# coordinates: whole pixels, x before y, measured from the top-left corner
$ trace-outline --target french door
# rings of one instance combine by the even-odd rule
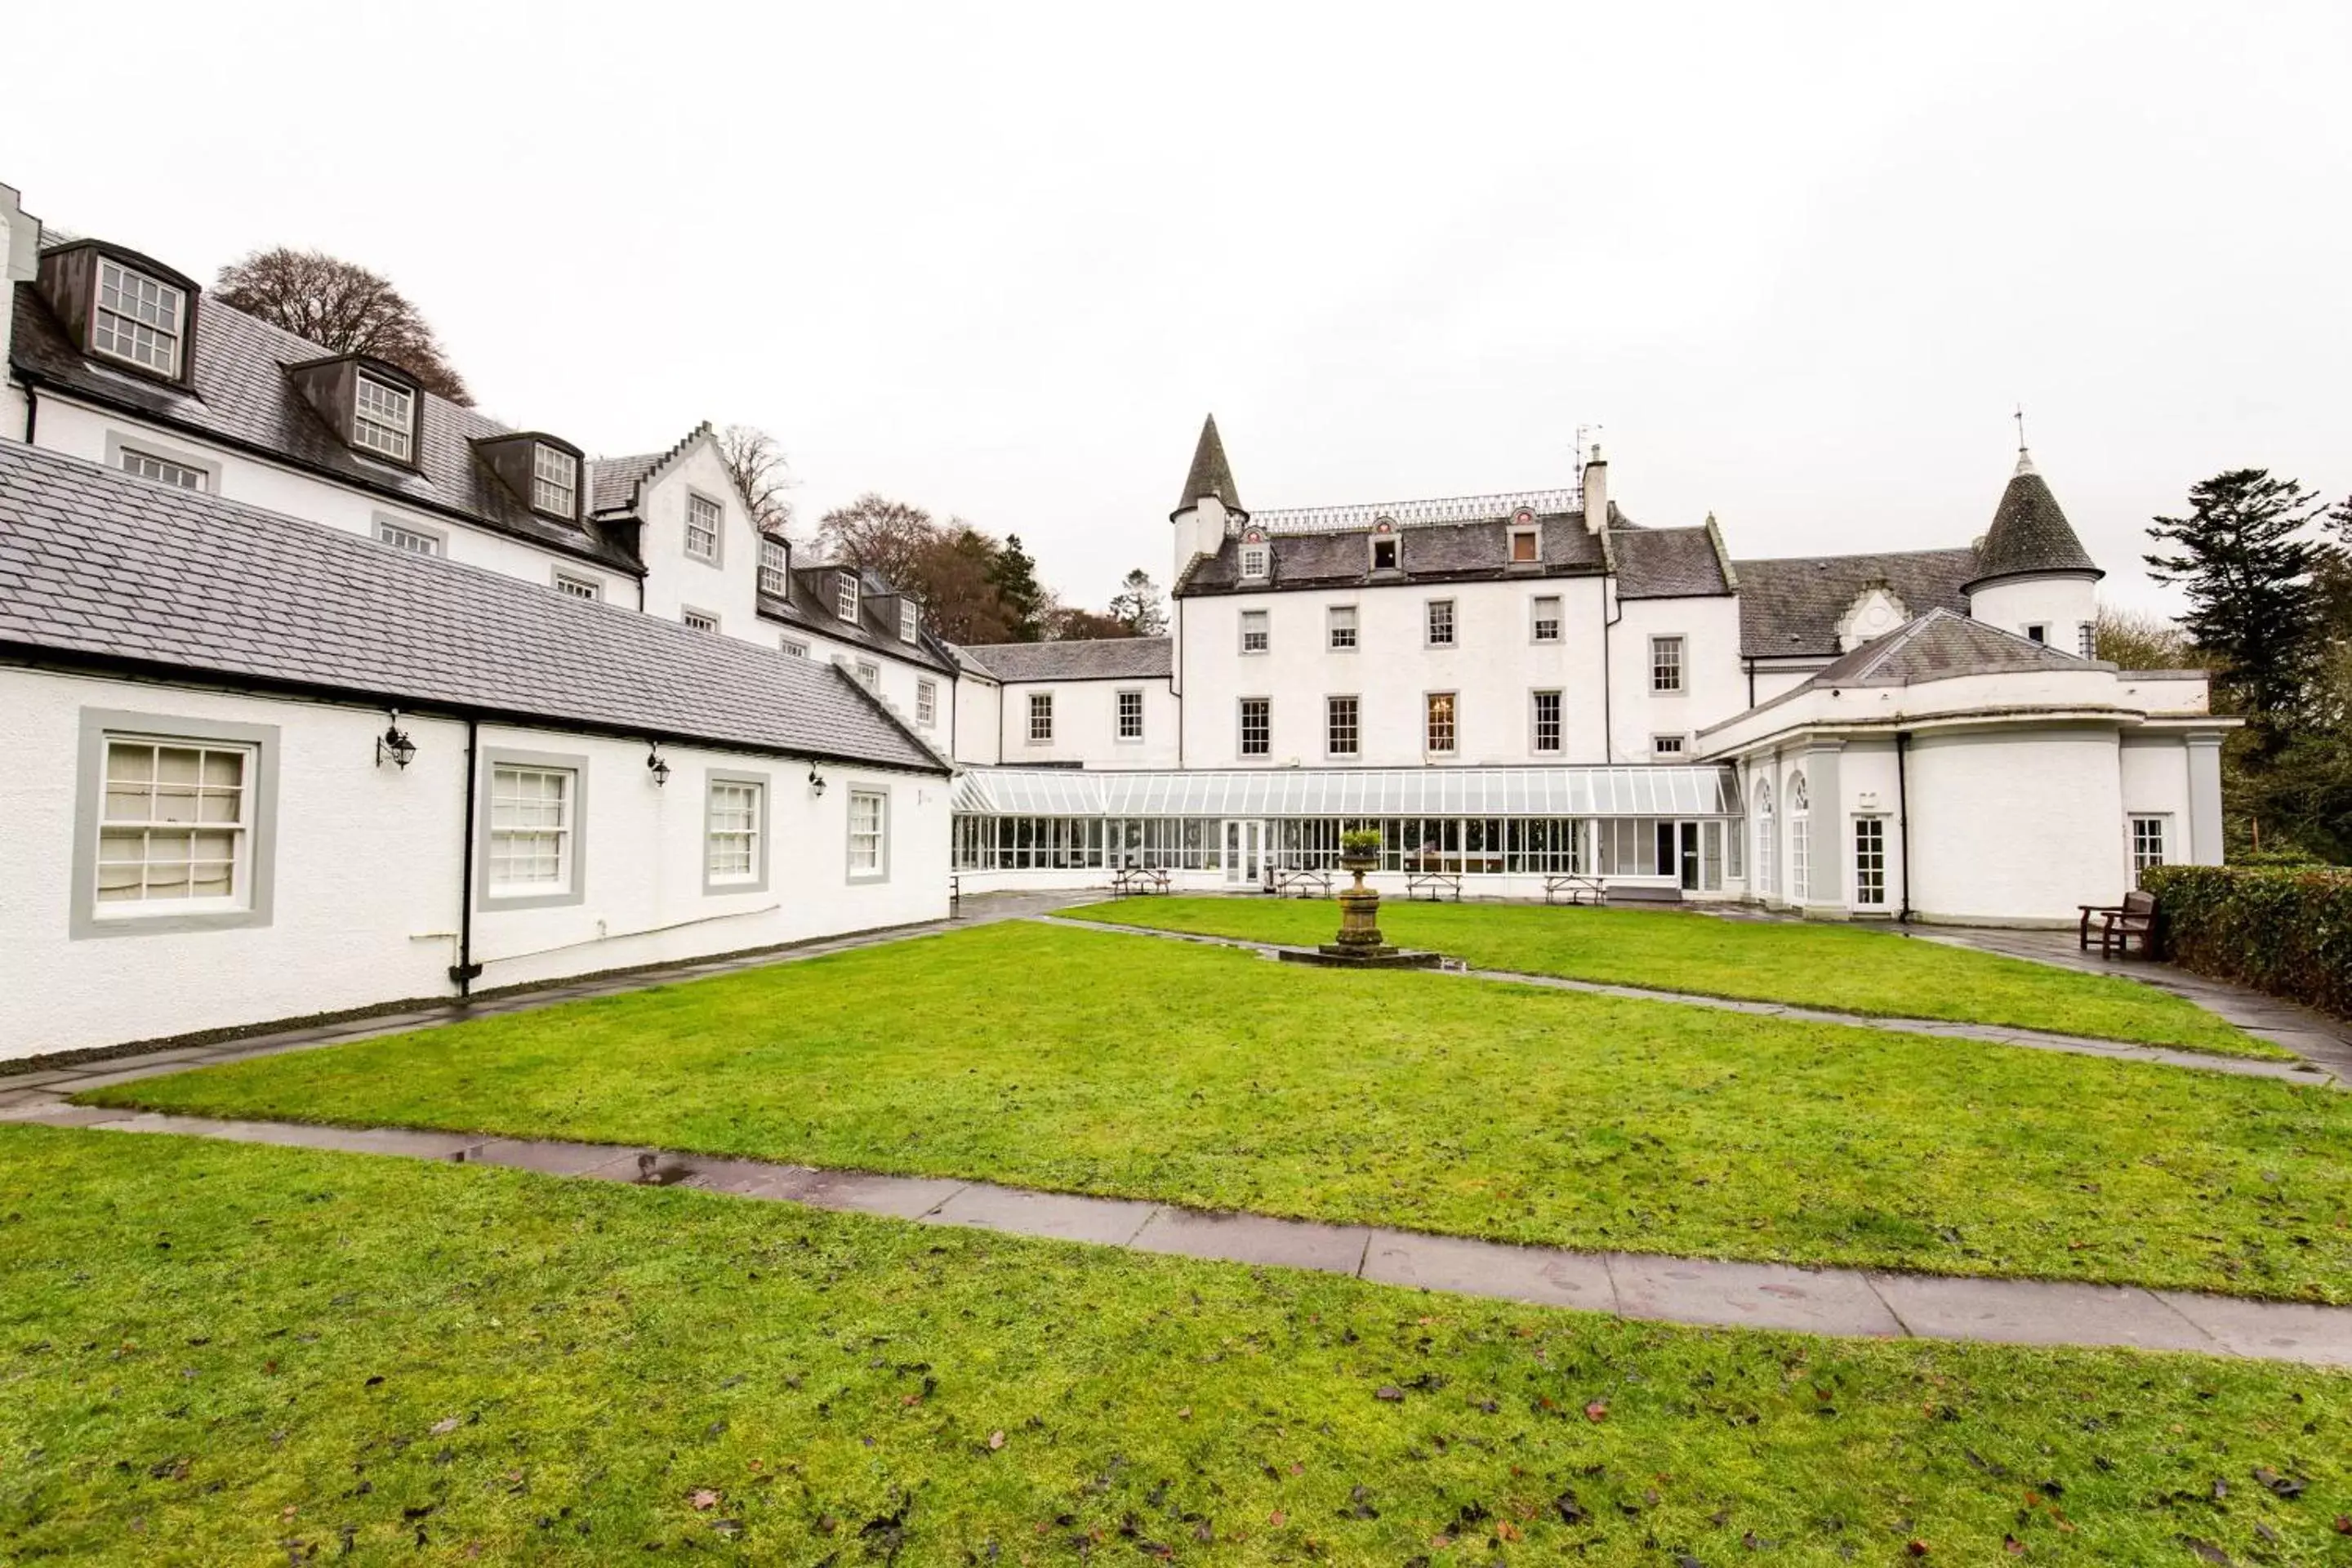
[[[1265,824],[1256,820],[1227,820],[1224,824],[1224,865],[1226,884],[1234,886],[1256,886],[1261,879],[1265,848]]]

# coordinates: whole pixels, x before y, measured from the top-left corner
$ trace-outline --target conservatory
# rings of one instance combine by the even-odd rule
[[[953,804],[955,868],[967,889],[1099,886],[1122,867],[1165,870],[1177,887],[1263,889],[1288,883],[1288,872],[1337,870],[1341,833],[1363,826],[1381,834],[1380,881],[1423,872],[1460,876],[1473,896],[1543,897],[1545,878],[1569,873],[1698,897],[1738,892],[1742,879],[1738,785],[1730,769],[1714,766],[1561,766],[1499,768],[1356,769],[1092,773],[1072,769],[973,768],[957,776]]]

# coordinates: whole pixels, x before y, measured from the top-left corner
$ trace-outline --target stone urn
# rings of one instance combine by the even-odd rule
[[[1383,937],[1376,922],[1381,895],[1365,885],[1364,877],[1378,867],[1377,854],[1343,854],[1339,865],[1353,876],[1353,885],[1337,894],[1342,916],[1336,943],[1341,950],[1369,953],[1384,950]]]

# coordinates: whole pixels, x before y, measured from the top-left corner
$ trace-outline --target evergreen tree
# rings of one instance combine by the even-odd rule
[[[997,591],[1009,624],[1010,641],[1035,642],[1043,636],[1047,597],[1035,574],[1035,562],[1023,549],[1018,534],[1010,534],[997,552],[989,570],[989,584]]]
[[[2157,581],[2183,585],[2190,606],[2181,624],[2200,647],[2219,659],[2221,679],[2266,733],[2263,750],[2295,719],[2319,657],[2320,600],[2313,572],[2323,563],[2326,546],[2304,534],[2321,505],[2295,480],[2273,478],[2266,470],[2248,468],[2224,472],[2191,487],[2188,517],[2157,517],[2149,532],[2156,541],[2177,548],[2144,557]]]
[[[1166,630],[1167,619],[1163,595],[1148,573],[1139,567],[1129,572],[1123,580],[1120,592],[1108,603],[1108,617],[1125,627],[1125,635],[1135,637],[1157,637]]]

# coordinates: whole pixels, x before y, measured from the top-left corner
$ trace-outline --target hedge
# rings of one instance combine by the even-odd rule
[[[2339,868],[2263,868],[2175,865],[2149,868],[2141,874],[2142,886],[2158,900],[2158,941],[2164,955],[2195,972],[2247,984],[2352,1018],[2352,871]]]

